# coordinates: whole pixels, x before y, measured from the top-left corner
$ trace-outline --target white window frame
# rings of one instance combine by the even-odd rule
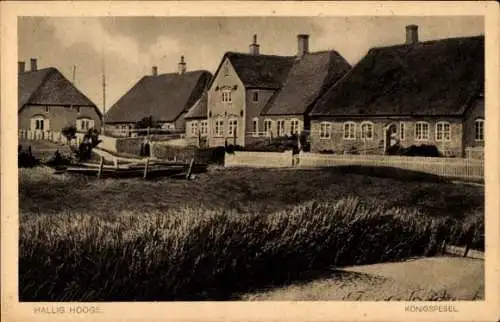
[[[198,122],[196,121],[192,121],[191,124],[191,135],[196,136],[199,134],[198,129]]]
[[[259,125],[258,123],[259,119],[258,117],[254,117],[252,120],[252,136],[257,137],[259,134]]]
[[[285,120],[281,119],[279,120],[277,120],[277,137],[280,137],[285,135]],[[280,128],[280,124],[282,125]]]
[[[298,119],[294,118],[290,120],[290,133],[291,135],[295,134],[299,134],[300,132],[300,120]],[[294,131],[295,129],[295,133]]]
[[[216,119],[215,122],[214,131],[214,135],[217,137],[223,137],[224,133],[224,120],[222,119]]]
[[[346,140],[356,140],[356,123],[352,121],[348,121],[343,123],[343,139]],[[350,128],[348,129],[350,130],[346,131],[346,127]],[[352,131],[351,129],[352,127]]]
[[[76,125],[77,131],[87,131],[93,128],[94,127],[93,120],[89,118],[80,118],[76,120]],[[126,126],[122,126],[122,128],[126,128]]]
[[[482,118],[476,118],[474,122],[474,140],[480,142],[484,142],[484,138],[485,134],[484,129],[484,119]],[[478,137],[478,129],[480,129],[480,137]]]
[[[435,137],[437,142],[447,142],[451,141],[451,125],[449,122],[441,121],[437,123],[436,122],[435,131]],[[443,137],[439,138],[440,128],[441,126],[441,134],[442,136]],[[445,128],[446,124],[448,126],[448,130],[446,133]],[[449,134],[447,138],[445,134]]]
[[[229,118],[228,125],[228,137],[232,138],[233,137],[234,137],[236,133],[236,137],[237,136],[238,128],[238,120],[234,118],[230,119]]]
[[[208,132],[208,122],[207,120],[204,120],[200,121],[200,135],[202,136],[206,136]]]
[[[404,122],[400,122],[399,133],[399,137],[400,141],[404,141],[406,137],[406,132],[405,134],[406,129],[405,128],[405,124]]]
[[[415,123],[415,132],[414,130],[415,137],[415,141],[423,142],[424,141],[429,141],[430,137],[430,126],[428,122],[423,121],[419,121]],[[418,135],[418,131],[420,125],[422,127],[422,131],[421,132],[422,136],[420,138]],[[426,130],[424,133],[423,128],[424,124],[426,126]],[[426,136],[424,135],[425,133],[426,135]]]
[[[369,121],[365,121],[361,123],[361,139],[366,140],[373,140],[374,138],[374,123]],[[370,131],[370,137],[365,137],[365,133],[364,128],[367,126],[369,126],[371,130]]]
[[[331,138],[332,128],[332,122],[327,122],[325,121],[320,123],[320,128],[319,135],[320,139],[329,139]]]
[[[231,90],[228,90],[226,89],[221,91],[221,101],[224,103],[232,104],[232,99]]]
[[[272,119],[265,119],[264,122],[264,131],[266,135],[270,135],[272,133],[273,121]]]

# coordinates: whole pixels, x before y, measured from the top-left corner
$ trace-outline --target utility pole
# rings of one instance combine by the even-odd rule
[[[104,47],[103,45],[102,53],[102,57],[101,55],[102,61],[102,77],[103,103],[103,107],[102,126],[102,134],[105,135],[105,124],[106,104],[106,87],[105,72]]]

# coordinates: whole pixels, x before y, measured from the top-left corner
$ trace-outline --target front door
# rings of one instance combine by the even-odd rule
[[[392,147],[396,145],[397,145],[398,141],[397,134],[397,128],[395,124],[390,124],[386,127],[385,131],[384,146],[384,151],[386,152]]]

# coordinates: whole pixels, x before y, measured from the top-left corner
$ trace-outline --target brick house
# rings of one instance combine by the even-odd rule
[[[186,71],[186,63],[182,55],[181,60],[178,64],[178,72],[174,73],[159,74],[156,65],[152,69],[152,74],[143,77],[124,95],[113,105],[105,115],[106,131],[118,136],[131,136],[130,130],[134,128],[135,123],[146,117],[152,117],[154,121],[160,123],[162,128],[174,132],[185,132],[185,115],[188,110],[200,97],[205,90],[211,78],[211,73],[204,70]]]
[[[202,104],[195,105],[193,109],[202,107],[207,121],[206,133],[208,146],[219,146],[227,144],[234,144],[242,146],[250,142],[270,136],[286,136],[294,132],[298,133],[309,127],[307,113],[321,92],[342,76],[351,66],[335,51],[308,53],[308,35],[298,35],[298,52],[296,56],[260,55],[260,48],[255,35],[249,53],[228,52],[223,56]],[[205,129],[199,113],[197,122],[192,117],[189,122],[193,127],[187,127],[185,135],[189,138],[198,137],[197,129]]]
[[[318,152],[384,154],[392,146],[396,144],[403,147],[414,145],[435,145],[443,155],[459,157],[475,154],[481,156],[484,143],[484,36],[445,39],[422,42],[418,42],[418,26],[412,25],[406,27],[406,44],[370,49],[366,55],[345,77],[330,88],[317,102],[311,112],[311,151]]]
[[[25,62],[18,62],[18,129],[23,136],[32,139],[42,138],[47,139],[60,139],[62,129],[67,126],[74,125],[79,133],[83,133],[92,128],[100,131],[102,114],[95,104],[81,92],[55,68],[49,68],[37,69],[37,59],[32,58],[30,71],[25,70]]]

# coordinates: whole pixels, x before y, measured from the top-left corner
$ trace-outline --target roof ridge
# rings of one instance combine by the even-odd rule
[[[426,45],[443,42],[448,41],[453,41],[469,39],[475,39],[484,38],[484,35],[477,35],[475,36],[450,37],[446,38],[445,38],[422,41],[412,44],[403,43],[384,46],[375,46],[370,48],[367,53],[371,52],[373,49],[373,51],[382,49],[395,48],[409,47],[421,45]]]
[[[228,51],[222,56],[226,56],[232,54],[245,56],[254,57],[268,57],[285,58],[289,58],[291,59],[297,57],[295,56],[289,56],[273,54],[259,54],[257,55],[244,52],[240,52]]]

